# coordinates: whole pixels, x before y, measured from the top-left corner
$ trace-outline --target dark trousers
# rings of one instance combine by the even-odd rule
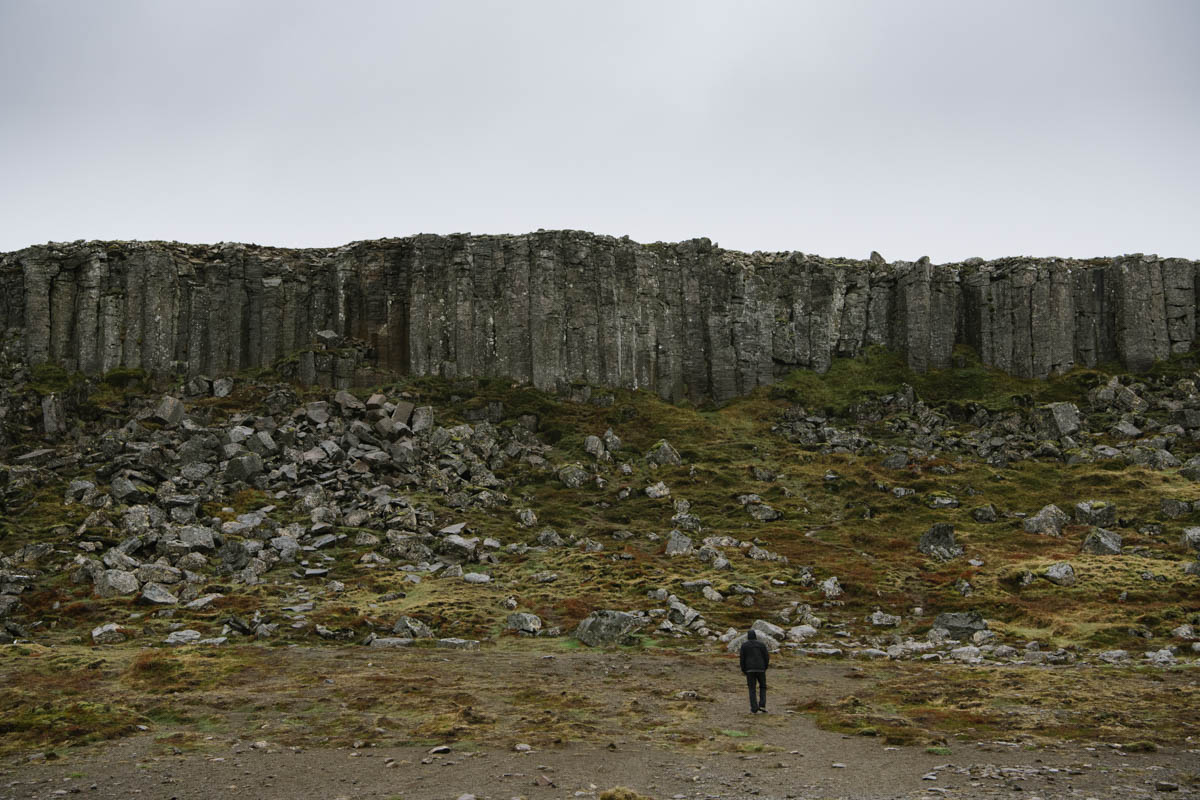
[[[765,708],[766,702],[766,687],[765,672],[746,672],[746,676],[749,693],[750,708],[752,712],[756,712],[760,708]],[[756,683],[758,687],[757,702],[755,690]]]

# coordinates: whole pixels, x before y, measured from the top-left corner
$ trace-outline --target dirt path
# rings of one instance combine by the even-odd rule
[[[818,731],[804,720],[774,719],[746,727],[767,727],[764,738],[795,750],[769,754],[683,753],[634,746],[612,750],[592,745],[573,745],[525,754],[483,749],[430,756],[426,748],[258,750],[243,744],[209,754],[155,755],[152,737],[144,736],[100,748],[65,761],[4,771],[0,798],[49,798],[76,791],[94,798],[177,798],[181,800],[214,800],[236,797],[288,800],[295,798],[455,798],[470,792],[481,798],[552,798],[593,797],[606,788],[624,784],[656,798],[849,798],[972,797],[1113,798],[1155,794],[1155,781],[1179,782],[1187,754],[1117,755],[1113,752],[1070,749],[1031,752],[1000,748],[964,748],[952,756],[934,756],[913,748],[891,749]],[[1198,796],[1186,786],[1172,796]],[[974,775],[957,774],[958,768],[973,768]]]
[[[557,654],[477,652],[453,656],[317,648],[279,654],[280,672],[260,680],[262,697],[236,686],[218,704],[237,699],[244,707],[282,696],[280,686],[296,683],[317,706],[365,698],[367,706],[384,700],[362,694],[388,675],[419,688],[411,694],[426,706],[424,718],[435,719],[442,703],[453,722],[473,713],[487,722],[477,731],[445,739],[449,752],[431,753],[437,736],[419,745],[363,740],[358,748],[314,741],[297,744],[285,734],[286,710],[243,714],[234,703],[223,730],[180,738],[166,725],[135,737],[85,748],[58,748],[59,759],[46,762],[11,761],[0,774],[0,799],[58,797],[77,792],[92,798],[287,799],[297,798],[454,799],[468,793],[491,800],[592,797],[613,786],[628,786],[654,798],[802,798],[1019,797],[1062,798],[1163,796],[1155,784],[1178,786],[1169,797],[1200,797],[1194,781],[1200,753],[1188,746],[1151,753],[1128,753],[1106,746],[1067,745],[1034,749],[997,743],[953,744],[948,755],[928,753],[923,747],[888,747],[879,739],[820,731],[808,716],[790,710],[812,697],[844,697],[856,684],[846,664],[783,663],[771,673],[770,714],[751,715],[736,665],[708,657],[586,652]],[[444,677],[443,684],[420,688],[430,672]],[[514,690],[507,705],[498,704],[506,683]],[[515,752],[513,745],[529,741],[532,753]],[[664,729],[650,726],[658,718],[675,720]],[[563,708],[548,708],[555,696],[564,698]],[[274,699],[259,706],[283,707]]]

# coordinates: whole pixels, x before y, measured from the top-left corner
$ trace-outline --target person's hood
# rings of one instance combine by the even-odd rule
[[[749,630],[746,637],[750,640],[756,640],[757,636],[756,631],[753,630]]]

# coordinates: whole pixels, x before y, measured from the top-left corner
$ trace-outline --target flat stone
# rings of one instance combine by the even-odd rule
[[[412,638],[396,637],[375,637],[370,641],[369,646],[377,648],[389,648],[408,647],[412,645],[414,641]]]
[[[480,645],[480,641],[459,638],[455,637],[443,638],[437,640],[437,647],[453,649],[464,649],[471,650],[478,649]]]

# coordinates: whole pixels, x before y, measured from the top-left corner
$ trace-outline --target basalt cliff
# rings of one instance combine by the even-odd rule
[[[121,367],[214,376],[269,365],[313,345],[317,332],[329,330],[365,344],[365,363],[384,371],[455,376],[507,376],[549,389],[566,382],[649,389],[668,399],[725,400],[753,389],[794,368],[828,369],[833,359],[877,344],[903,352],[915,370],[949,367],[955,345],[971,345],[985,362],[1021,377],[1045,377],[1081,365],[1118,362],[1135,371],[1196,345],[1199,262],[1139,255],[1087,260],[1015,258],[946,264],[829,259],[801,253],[746,253],[721,249],[706,239],[646,246],[630,240],[573,231],[549,231],[520,235],[427,235],[359,242],[332,249],[287,249],[240,244],[196,245],[160,242],[55,242],[0,255],[0,324],[23,359],[95,374]],[[356,364],[332,364],[335,382],[350,382]]]

